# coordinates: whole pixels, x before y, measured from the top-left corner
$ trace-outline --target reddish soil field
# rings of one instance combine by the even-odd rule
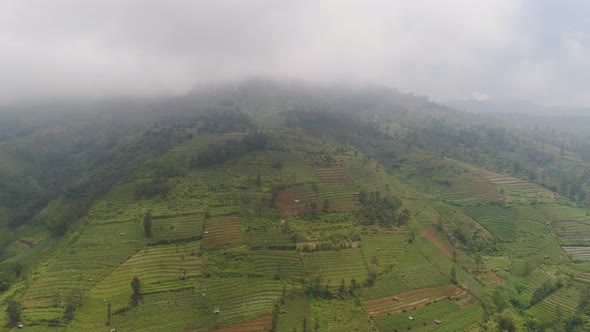
[[[451,257],[453,256],[453,249],[449,246],[438,239],[438,238],[432,229],[427,229],[423,231],[422,235],[427,239],[433,243],[434,243],[436,247],[448,256]]]
[[[427,302],[431,302],[445,299],[451,297],[457,297],[465,293],[463,290],[454,285],[446,285],[446,286],[422,289],[383,298],[365,301],[364,300],[363,304],[370,317],[379,317],[387,315],[389,313],[398,313],[405,309],[409,309],[415,307],[420,307],[425,306]]]
[[[502,278],[492,271],[489,271],[482,274],[481,273],[481,278],[484,282],[489,283],[496,283],[502,280]]]
[[[213,329],[209,331],[214,332],[256,332],[269,331],[271,327],[272,323],[272,315],[266,315],[246,322],[241,324],[225,328],[217,329]]]
[[[304,196],[310,196],[304,194],[296,193],[288,189],[279,191],[277,198],[277,205],[279,210],[281,214],[293,214],[309,212],[318,211],[323,211],[323,205],[320,199],[315,200],[316,204],[316,209],[312,208],[310,202],[314,202],[314,199],[309,199]]]
[[[473,189],[475,192],[475,194],[487,200],[495,201],[500,199],[501,197],[496,186],[490,183],[486,182],[479,182],[474,185]]]

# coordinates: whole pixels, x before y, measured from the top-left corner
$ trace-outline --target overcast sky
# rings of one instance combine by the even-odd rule
[[[441,100],[472,97],[529,99],[545,104],[576,105],[590,106],[590,1],[496,0],[395,1],[391,0],[243,0],[180,1],[168,0],[0,0],[0,102],[6,103],[57,98],[98,98],[115,96],[183,94],[199,84],[254,77],[264,77],[329,82],[377,83]]]

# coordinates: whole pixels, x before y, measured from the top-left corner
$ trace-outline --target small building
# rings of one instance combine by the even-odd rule
[[[204,234],[208,234],[210,232],[206,231],[205,230]]]
[[[401,299],[399,297],[395,296],[393,298],[394,301],[398,301]]]
[[[408,319],[413,321],[414,319],[414,317],[413,316],[409,316]]]
[[[220,314],[220,310],[218,306],[213,312],[215,314]]]
[[[114,328],[109,331],[111,332],[115,332],[115,328]]]
[[[17,325],[17,328],[20,329],[24,328],[24,324],[21,324]]]
[[[435,318],[434,323],[438,325],[442,323],[439,319],[436,319]]]

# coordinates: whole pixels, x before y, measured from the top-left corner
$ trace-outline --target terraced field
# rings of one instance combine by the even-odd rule
[[[465,213],[475,220],[501,241],[505,241],[509,242],[515,238],[516,230],[516,215],[513,210],[496,205],[483,205],[481,206],[476,206],[465,208]]]
[[[304,278],[305,274],[302,259],[296,251],[278,250],[253,250],[251,256],[254,263],[256,273],[264,276],[268,278],[286,278],[294,280]]]
[[[202,235],[203,229],[203,221],[202,217],[194,216],[185,216],[181,217],[178,217],[162,219],[156,219],[152,221],[152,240],[164,240],[185,239],[194,238]]]
[[[567,315],[572,312],[574,312],[581,298],[580,290],[573,287],[563,287],[550,295],[541,302],[530,308],[527,312],[530,316],[542,321],[550,321],[554,319],[559,315]]]
[[[362,294],[363,298],[370,299],[380,298],[419,289],[441,286],[445,285],[449,283],[450,278],[447,274],[443,272],[426,258],[418,246],[414,244],[408,247],[402,258],[401,262],[394,268],[393,272],[378,279],[373,286],[362,290]]]
[[[296,297],[292,299],[287,299],[285,304],[281,305],[281,309],[284,313],[279,316],[278,325],[278,332],[291,332],[295,330],[300,330],[302,327],[304,319],[310,321],[309,314],[310,316],[310,306],[309,299],[302,297]]]
[[[210,327],[219,326],[230,326],[248,321],[266,314],[270,314],[274,305],[279,299],[282,294],[283,284],[281,281],[269,280],[257,278],[210,278],[197,282],[196,290],[196,296],[198,300],[199,321]],[[215,309],[219,309],[219,314],[213,314]]]
[[[322,198],[330,200],[330,210],[339,211],[352,211],[358,204],[355,194],[357,190],[348,171],[345,167],[329,167],[325,168],[313,168],[319,181],[318,185]]]
[[[397,264],[402,258],[406,245],[407,233],[403,233],[385,233],[365,235],[362,236],[362,246],[361,248],[366,262],[370,262],[375,257],[377,256],[380,266],[384,268],[388,266]]]
[[[427,303],[434,302],[449,298],[455,298],[465,293],[463,290],[454,285],[447,285],[445,286],[422,289],[399,294],[382,298],[365,301],[364,300],[363,305],[370,317],[380,317],[394,313],[398,313],[415,308],[423,307]]]
[[[320,193],[315,191],[314,190],[311,185],[306,185],[303,184],[299,185],[293,186],[279,192],[277,198],[277,206],[281,214],[290,214],[310,212],[323,210],[323,201],[320,197]],[[314,203],[316,207],[312,207]]]
[[[329,281],[331,286],[337,287],[343,278],[348,285],[351,279],[356,279],[359,283],[365,280],[367,276],[367,270],[360,249],[344,249],[336,251],[323,251],[311,253],[300,253],[303,259],[305,271],[312,277],[321,276],[325,284]]]
[[[106,300],[112,304],[113,312],[128,305],[131,294],[130,282],[134,276],[138,277],[142,284],[142,293],[146,294],[170,291],[176,291],[180,289],[193,287],[192,281],[188,279],[200,276],[203,258],[196,256],[199,247],[199,242],[187,244],[159,246],[155,247],[146,247],[123,263],[89,292],[88,296]]]
[[[28,325],[33,325],[55,319],[60,319],[63,315],[63,299],[74,290],[84,292],[92,288],[118,266],[144,246],[145,242],[142,226],[138,223],[121,223],[117,224],[89,225],[76,241],[56,260],[41,268],[22,299],[23,315],[23,321]],[[56,297],[60,299],[56,306],[53,301]]]
[[[253,249],[263,249],[267,248],[271,249],[295,249],[296,245],[289,233],[286,232],[279,228],[269,228],[271,229],[255,230],[250,230],[244,235],[246,243]]]
[[[306,330],[301,324],[296,331],[310,331],[314,330],[321,331],[347,331],[372,332],[374,329],[368,317],[361,306],[351,300],[337,300],[311,299],[310,316],[314,319],[308,322]]]
[[[203,235],[203,243],[206,248],[238,244],[243,241],[243,235],[239,218],[235,216],[227,216],[223,217],[214,217],[207,221],[204,234]]]
[[[590,260],[590,247],[563,247],[563,250],[574,259],[583,260]]]
[[[428,331],[461,331],[465,330],[469,327],[480,322],[483,312],[482,307],[478,304],[470,305],[462,308],[459,304],[451,300],[441,300],[423,307],[415,309],[411,309],[405,312],[378,317],[373,319],[377,328],[381,331],[392,331],[396,330],[401,331],[411,330]],[[434,322],[435,319],[441,320],[440,325]]]

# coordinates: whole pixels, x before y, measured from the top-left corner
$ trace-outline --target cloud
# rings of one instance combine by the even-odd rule
[[[345,81],[382,84],[440,99],[465,97],[475,90],[487,91],[494,95],[509,95],[516,84],[520,92],[534,94],[547,86],[527,81],[527,72],[543,77],[538,71],[544,60],[537,58],[532,46],[536,43],[522,23],[529,2],[517,0],[482,1],[476,4],[466,0],[433,1],[339,0],[218,0],[214,1],[98,0],[4,0],[0,4],[0,102],[53,98],[97,98],[122,95],[164,95],[185,93],[199,84],[255,77],[283,78],[326,82]],[[578,39],[572,37],[562,43],[573,57],[583,57],[585,50],[575,43]]]

